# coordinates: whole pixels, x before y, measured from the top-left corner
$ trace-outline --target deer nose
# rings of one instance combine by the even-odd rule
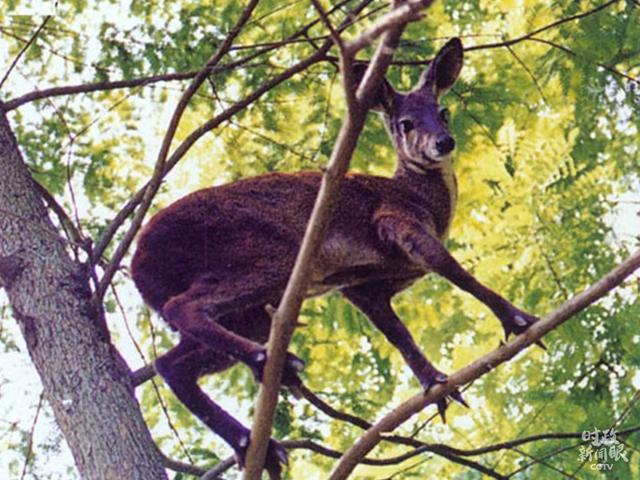
[[[455,140],[449,135],[445,135],[437,139],[435,146],[439,154],[444,155],[449,153],[454,150],[455,146]]]

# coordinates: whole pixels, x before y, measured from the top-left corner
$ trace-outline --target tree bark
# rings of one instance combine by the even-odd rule
[[[0,287],[6,288],[13,313],[25,339],[28,351],[41,379],[46,397],[71,450],[80,475],[84,479],[132,480],[137,479],[159,480],[167,478],[157,449],[144,422],[130,381],[128,368],[112,345],[103,315],[91,299],[88,270],[82,265],[72,260],[65,250],[64,240],[58,235],[36,190],[27,167],[23,161],[5,112],[0,103]]]

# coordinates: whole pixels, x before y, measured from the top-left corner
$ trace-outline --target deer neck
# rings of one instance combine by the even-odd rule
[[[424,198],[436,221],[439,235],[442,239],[446,239],[456,206],[458,193],[457,188],[457,182],[451,159],[447,158],[430,168],[422,168],[414,167],[408,162],[400,160],[393,178],[397,180],[411,190]]]

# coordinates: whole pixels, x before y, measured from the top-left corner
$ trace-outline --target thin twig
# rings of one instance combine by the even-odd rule
[[[619,70],[614,67],[600,62],[594,61],[590,59],[586,59],[587,61],[612,73],[636,84],[640,86],[640,79],[639,79]],[[580,58],[586,58],[579,55],[568,47],[559,44],[555,42],[543,39],[536,37],[532,37],[525,39],[527,40],[545,44],[562,51],[572,56]]]
[[[402,2],[396,2],[400,4],[394,8],[389,12],[378,19],[371,27],[361,34],[355,39],[347,43],[345,47],[354,57],[357,52],[371,45],[378,38],[384,34],[397,28],[402,29],[408,22],[415,21],[420,19],[420,12],[431,4],[433,0],[407,0]]]
[[[91,65],[85,64],[82,60],[68,56],[60,52],[45,44],[42,48],[47,51],[53,55],[73,64],[84,67],[90,67],[95,69],[105,74],[113,73],[112,71],[106,68],[101,67],[95,64]],[[10,31],[5,28],[0,26],[0,33],[26,44],[29,40],[14,33]]]
[[[365,430],[371,427],[371,423],[355,415],[337,410],[323,400],[314,393],[308,389],[305,385],[301,385],[298,389],[302,396],[310,403],[318,409],[330,417],[339,420],[349,423]]]
[[[192,464],[179,461],[171,458],[167,456],[162,452],[158,450],[164,467],[171,470],[176,472],[183,473],[200,477],[206,475],[207,470],[203,468]]]
[[[189,461],[192,466],[193,464],[193,460],[177,429],[173,423],[169,414],[168,409],[160,393],[159,387],[156,382],[152,379],[152,385],[158,402],[162,410],[168,425],[184,454]],[[111,290],[122,318],[128,335],[142,361],[146,363],[146,358],[141,347],[136,340],[131,329],[126,311],[123,304],[120,299],[115,286],[111,285]]]
[[[543,90],[538,80],[533,73],[526,64],[516,53],[513,49],[511,45],[506,45],[506,47],[509,52],[523,68],[532,80],[538,91],[544,103],[546,104],[548,103]]]
[[[339,32],[335,29],[328,15],[318,0],[311,0],[311,2],[318,13],[322,21],[329,31],[334,44],[338,47],[340,51],[344,51],[344,44],[341,37]]]
[[[391,431],[426,406],[443,398],[457,387],[477,379],[513,357],[582,310],[595,302],[621,283],[637,269],[640,268],[640,250],[624,261],[592,286],[563,304],[553,312],[534,324],[525,332],[450,376],[447,383],[434,386],[426,393],[417,395],[402,404],[368,430],[341,459],[330,476],[330,480],[341,480],[347,477],[364,456],[381,441],[381,433]]]
[[[406,437],[398,435],[385,435],[383,440],[398,444],[412,447],[411,455],[403,459],[404,460],[422,453],[430,452],[443,457],[451,461],[471,468],[491,477],[500,479],[505,478],[498,473],[493,469],[485,466],[477,462],[464,458],[447,445],[439,444],[429,444],[416,439],[412,437]],[[371,423],[357,416],[336,410],[325,402],[312,392],[306,386],[302,385],[298,388],[302,396],[324,413],[333,418],[347,422],[366,430],[372,426]]]
[[[566,23],[585,18],[601,11],[622,0],[609,0],[609,1],[590,10],[577,14],[572,15],[558,20],[520,36],[506,41],[483,44],[465,48],[465,52],[469,51],[510,46],[528,39],[541,33]]]
[[[631,410],[640,400],[640,390],[637,390],[627,406],[612,425],[611,428],[613,428],[623,422]]]
[[[574,439],[581,439],[583,432],[553,432],[551,433],[539,434],[499,443],[475,449],[469,450],[456,449],[456,448],[447,446],[451,451],[461,456],[475,456],[493,452],[505,449],[512,449],[521,445],[538,441],[543,440]],[[640,425],[639,425],[616,432],[616,435],[626,436],[640,431]]]
[[[128,229],[113,255],[102,276],[99,287],[94,294],[96,302],[101,301],[119,266],[120,262],[125,255],[140,227],[155,195],[160,187],[164,174],[168,155],[172,140],[177,130],[180,120],[192,97],[206,79],[209,74],[208,70],[214,67],[227,53],[234,40],[240,33],[244,25],[249,19],[260,0],[251,0],[245,8],[239,18],[200,72],[194,78],[179,100],[171,119],[160,148],[153,173],[138,209]]]
[[[332,44],[329,38],[315,53],[290,67],[263,84],[251,93],[193,131],[175,150],[167,161],[162,177],[164,178],[194,144],[203,136],[257,100],[272,89],[295,75],[324,60]],[[112,222],[105,228],[101,236],[96,243],[94,251],[93,262],[96,263],[100,258],[110,243],[117,231],[141,202],[151,183],[147,182],[116,215]],[[368,6],[372,0],[362,0],[353,10],[355,15]],[[341,31],[353,22],[350,17],[338,30]]]
[[[40,394],[34,417],[32,423],[30,430],[29,437],[25,459],[21,475],[19,480],[24,480],[27,473],[28,467],[33,451],[34,436],[35,430],[38,420],[44,401],[44,390]]]
[[[304,153],[298,151],[294,148],[285,143],[279,142],[265,134],[254,129],[229,119],[229,123],[234,126],[241,130],[243,130],[254,136],[263,140],[273,145],[298,157],[303,160],[311,161],[313,159]]]
[[[51,18],[51,16],[47,15],[41,24],[28,41],[18,53],[0,81],[0,90],[8,78],[10,74],[17,64],[22,56],[36,40],[38,36]]]
[[[557,389],[548,396],[541,407],[537,408],[535,414],[529,415],[527,420],[525,421],[525,425],[521,428],[519,430],[516,435],[516,439],[522,435],[527,429],[530,425],[534,424],[556,397],[558,391]],[[506,456],[508,452],[504,451],[492,464],[493,469],[498,467],[498,466]]]
[[[282,441],[280,444],[288,450],[294,450],[299,449],[311,451],[327,457],[337,459],[342,455],[342,452],[330,448],[308,439],[303,439],[299,440],[290,440]],[[428,449],[421,447],[409,451],[403,454],[392,457],[378,459],[376,458],[366,458],[362,460],[362,464],[373,466],[388,466],[397,465],[424,453],[429,452]],[[473,461],[463,458],[459,458],[452,454],[447,453],[443,455],[448,459],[477,470],[492,478],[500,480],[506,480],[507,477],[501,475],[496,472]],[[235,456],[231,456],[218,464],[204,475],[201,480],[213,480],[237,463]]]
[[[573,474],[568,473],[561,469],[552,465],[542,458],[534,456],[520,449],[515,448],[512,450],[519,454],[523,457],[529,458],[535,461],[535,463],[543,466],[557,472],[564,477],[576,480],[578,480],[576,476]]]
[[[561,292],[565,301],[569,299],[569,294],[566,288],[562,283],[558,274],[555,269],[551,260],[547,252],[544,248],[541,248],[541,253],[550,272],[554,281]]]
[[[19,107],[26,103],[51,96],[67,95],[140,86],[145,86],[160,82],[187,80],[195,77],[198,71],[189,71],[145,77],[127,80],[101,82],[60,87],[55,87],[29,93],[5,102],[5,110],[9,111]],[[327,36],[322,36],[310,38],[301,38],[315,25],[322,20],[316,19],[288,38],[277,42],[258,43],[253,45],[234,45],[229,50],[244,49],[261,49],[256,54],[213,68],[209,73],[215,73],[230,70],[246,64],[249,61],[260,55],[270,53],[275,49],[293,43],[317,40],[326,40]],[[619,0],[613,0],[591,10],[558,20],[514,39],[499,42],[477,45],[465,48],[465,52],[511,46],[526,40],[543,41],[538,38],[531,38],[539,33],[549,30],[565,23],[584,18],[598,12]],[[406,61],[399,60],[392,63],[397,66],[422,66],[428,64],[431,60]],[[605,65],[598,65],[637,83],[637,79]],[[329,15],[351,0],[343,0],[326,13]],[[338,61],[336,57],[327,56],[326,59],[334,62]],[[28,40],[13,36],[26,43]],[[75,59],[65,59],[78,63]],[[551,44],[548,40],[543,42]],[[351,21],[350,25],[356,22]],[[367,16],[362,16],[359,20]]]
[[[168,426],[176,440],[180,448],[190,464],[194,464],[193,458],[192,458],[188,448],[182,439],[178,430],[171,418],[168,408],[166,404],[161,395],[159,387],[155,379],[152,379],[151,382],[155,395],[160,406]]]
[[[57,87],[33,91],[5,102],[5,110],[8,111],[15,109],[27,103],[46,98],[51,97],[112,90],[126,88],[143,87],[162,82],[179,81],[192,79],[197,75],[198,71],[189,71],[187,72],[181,72],[115,81],[107,81],[92,83],[87,83]],[[215,73],[235,68],[239,65],[235,62],[229,64],[221,65],[211,69],[209,73]]]
[[[70,243],[76,246],[83,247],[85,244],[85,238],[77,228],[62,206],[57,201],[55,198],[46,188],[33,178],[32,178],[34,186],[49,208],[53,211],[57,218]]]
[[[180,81],[192,79],[197,75],[200,70],[180,72],[135,78],[126,80],[100,82],[50,88],[28,93],[5,102],[4,107],[7,112],[30,102],[49,97],[118,89],[123,88],[144,87],[161,82]],[[275,50],[294,41],[309,42],[306,38],[300,38],[320,21],[317,19],[304,26],[284,40],[262,44],[255,44],[259,51],[230,62],[215,66],[207,70],[209,74],[213,74],[231,70],[242,66],[246,68],[249,62],[262,55],[269,54]],[[344,0],[333,7],[327,14],[333,13],[337,9],[351,0]],[[229,51],[234,50],[238,46],[230,46]]]
[[[424,459],[424,460],[419,461],[407,467],[401,469],[395,472],[388,477],[382,480],[391,480],[395,477],[417,468],[419,467],[428,461],[428,459]]]
[[[614,431],[615,426],[622,422],[630,411],[640,399],[640,390],[637,390],[627,406],[614,422],[609,426],[608,431]],[[578,467],[574,472],[574,475],[578,473],[584,466],[588,462],[586,457],[584,460]],[[583,442],[583,444],[587,442]]]

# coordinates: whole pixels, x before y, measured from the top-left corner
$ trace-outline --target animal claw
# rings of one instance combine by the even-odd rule
[[[510,335],[513,334],[517,335],[525,332],[528,328],[539,320],[537,317],[522,312],[515,307],[511,305],[499,315],[505,334],[505,342],[508,341]],[[547,346],[540,340],[533,342],[547,352]]]
[[[289,385],[288,387],[290,391],[296,399],[300,400],[300,399],[304,398],[303,392],[299,385]]]
[[[443,423],[446,424],[446,418],[445,414],[446,412],[447,404],[445,399],[441,399],[436,403],[438,411]]]
[[[543,340],[538,340],[534,342],[535,344],[545,351],[548,351],[548,349],[546,345],[541,341]]]
[[[460,393],[457,389],[452,391],[449,395],[452,399],[456,401],[462,405],[468,408],[470,408]]]

